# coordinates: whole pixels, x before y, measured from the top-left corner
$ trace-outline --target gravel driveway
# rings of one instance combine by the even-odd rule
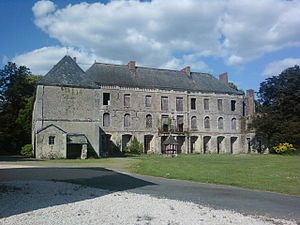
[[[1,192],[0,197],[0,224],[45,225],[62,224],[66,225],[83,224],[107,225],[116,224],[120,225],[124,224],[141,225],[181,225],[203,224],[207,225],[228,224],[246,225],[289,224],[295,224],[297,222],[263,217],[247,216],[227,210],[217,210],[193,203],[152,197],[148,195],[137,194],[121,191],[112,192],[105,190],[70,183],[49,181],[40,181],[33,180],[29,181],[12,181],[0,182],[0,188]]]

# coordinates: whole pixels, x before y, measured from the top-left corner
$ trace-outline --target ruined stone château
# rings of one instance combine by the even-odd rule
[[[219,80],[208,74],[191,72],[189,66],[179,71],[153,68],[137,67],[134,61],[129,62],[128,65],[116,65],[100,63],[94,63],[85,73],[70,56],[66,56],[55,65],[43,78],[37,86],[33,117],[33,126],[32,137],[35,156],[39,158],[71,158],[106,155],[118,149],[123,150],[135,136],[143,144],[145,153],[154,153],[161,154],[164,150],[164,142],[170,135],[178,144],[178,153],[246,153],[254,150],[250,142],[254,134],[246,131],[248,118],[254,113],[254,107],[253,90],[248,90],[246,95],[229,87],[226,73],[220,75]]]

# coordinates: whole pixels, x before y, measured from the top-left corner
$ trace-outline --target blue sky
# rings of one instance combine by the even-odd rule
[[[239,88],[258,90],[260,83],[268,77],[279,74],[283,69],[300,63],[300,1],[267,0],[263,1],[243,0],[245,1],[223,0],[207,1],[183,0],[127,1],[99,1],[55,0],[51,1],[17,0],[0,0],[0,7],[0,45],[1,69],[9,61],[13,61],[20,65],[27,65],[34,74],[44,74],[67,53],[72,56],[76,56],[79,64],[83,69],[87,69],[94,61],[107,63],[126,64],[131,60],[135,60],[139,66],[144,66],[175,69],[180,69],[186,66],[191,66],[191,71],[202,72],[208,72],[216,76],[221,73],[228,72],[229,80],[237,84]]]

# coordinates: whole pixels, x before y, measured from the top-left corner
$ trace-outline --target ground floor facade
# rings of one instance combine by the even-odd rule
[[[45,121],[39,125],[43,126],[33,134],[34,144],[34,153],[36,158],[79,158],[84,159],[90,157],[100,157],[112,155],[116,152],[124,152],[126,148],[135,137],[142,145],[144,154],[165,154],[167,147],[164,143],[170,135],[176,143],[176,153],[181,154],[199,153],[200,154],[245,154],[259,151],[254,143],[254,133],[241,134],[231,133],[223,133],[185,132],[164,132],[160,131],[156,132],[130,131],[104,132],[97,123],[78,122],[76,127],[74,123],[58,121],[56,124],[51,121]]]
[[[118,148],[123,152],[135,136],[141,144],[142,142],[143,148],[145,154],[163,154],[165,150],[166,146],[164,144],[165,140],[171,135],[176,141],[178,145],[177,150],[178,154],[182,153],[187,154],[191,153],[212,154],[238,154],[256,152],[257,150],[252,143],[254,140],[254,135],[252,134],[242,135],[220,134],[195,133],[188,135],[184,134],[168,133],[161,134],[157,133],[129,132],[123,133],[119,133],[103,134],[102,139],[103,144],[102,148],[104,151],[111,152],[114,148]]]

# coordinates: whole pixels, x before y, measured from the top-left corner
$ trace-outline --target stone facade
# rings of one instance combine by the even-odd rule
[[[110,154],[117,149],[123,150],[135,136],[143,144],[145,153],[152,153],[161,154],[163,150],[163,142],[170,134],[177,140],[179,153],[226,153],[230,154],[247,153],[254,150],[250,143],[254,134],[246,130],[249,119],[254,112],[253,91],[248,91],[246,96],[236,93],[223,93],[182,90],[166,90],[158,88],[128,87],[98,84],[95,86],[65,85],[41,83],[37,87],[36,98],[33,116],[33,131],[32,135],[36,158],[58,157],[64,158],[71,154],[67,151],[73,151],[72,156],[86,158],[83,153],[87,151],[87,156],[98,156]],[[81,140],[74,143],[67,136],[71,134],[79,134],[86,137],[87,144]],[[226,86],[227,74],[221,74],[221,80]],[[132,61],[128,66],[129,71],[135,68]],[[54,143],[50,144],[50,137],[55,137]],[[190,73],[190,68],[183,71]]]

